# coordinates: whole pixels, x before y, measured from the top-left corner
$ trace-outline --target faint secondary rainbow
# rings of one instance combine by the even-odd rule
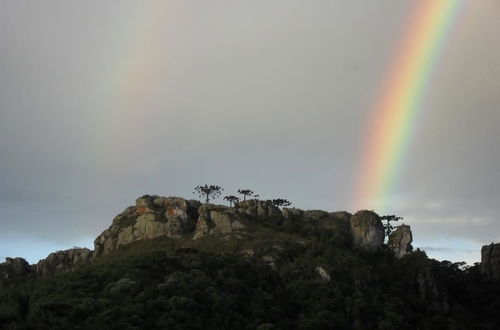
[[[389,201],[389,196],[401,169],[410,140],[416,117],[422,107],[422,103],[431,80],[432,73],[437,63],[451,27],[464,0],[417,0],[412,10],[408,25],[403,35],[403,39],[396,52],[379,95],[374,106],[363,151],[360,176],[354,190],[354,207],[375,209],[384,212]]]

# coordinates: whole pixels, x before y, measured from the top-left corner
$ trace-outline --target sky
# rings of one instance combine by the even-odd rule
[[[369,1],[336,0],[324,1],[255,0],[169,1],[94,0],[75,2],[49,0],[42,2],[0,0],[0,258],[21,256],[34,263],[54,251],[79,246],[93,247],[92,240],[111,224],[113,217],[143,194],[196,198],[192,191],[197,184],[220,184],[228,195],[240,188],[251,188],[263,198],[285,197],[297,208],[353,211],[353,186],[361,174],[359,164],[378,91],[390,69],[416,1],[387,0]],[[399,175],[387,198],[391,201],[388,212],[402,216],[413,232],[414,246],[424,249],[430,257],[472,263],[480,261],[480,246],[500,241],[500,129],[500,2],[496,0],[465,0],[445,40],[414,123]]]

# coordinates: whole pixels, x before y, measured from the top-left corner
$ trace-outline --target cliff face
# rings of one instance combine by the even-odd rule
[[[14,278],[26,275],[33,271],[33,267],[29,265],[29,264],[25,259],[21,258],[6,258],[6,260],[4,263],[0,263],[0,290],[6,284]]]
[[[195,240],[208,235],[225,234],[245,229],[246,227],[241,221],[240,217],[233,208],[223,206],[211,205],[202,205],[198,210],[199,216],[197,222],[193,239]]]
[[[95,248],[94,255],[97,256],[111,251],[122,245],[128,244],[134,241],[154,238],[164,236],[177,238],[185,234],[193,232],[198,216],[198,212],[199,202],[176,197],[168,197],[170,198],[146,195],[136,200],[136,205],[126,208],[122,213],[115,217],[111,226],[95,239],[94,244]]]
[[[22,278],[28,276],[45,276],[67,271],[71,269],[77,264],[87,262],[92,258],[92,251],[85,248],[75,248],[62,251],[58,251],[50,254],[45,259],[41,259],[36,265],[30,265],[24,258],[6,258],[6,262],[0,264],[0,288],[9,283],[13,280]]]
[[[481,272],[489,278],[492,279],[500,279],[500,243],[495,244],[491,243],[493,244],[483,246],[481,250]]]
[[[350,220],[350,225],[353,244],[356,247],[365,249],[370,251],[374,251],[382,247],[385,235],[384,228],[379,216],[375,212],[364,210],[356,213]]]
[[[35,269],[37,274],[43,276],[49,275],[58,272],[64,272],[69,270],[75,265],[82,262],[87,262],[92,256],[92,251],[86,248],[76,248],[62,251],[58,251],[50,254],[47,258],[41,260],[36,264]]]
[[[396,228],[396,230],[389,235],[388,246],[393,252],[396,257],[400,258],[413,250],[413,248],[411,244],[413,239],[411,230],[409,225],[401,225]]]

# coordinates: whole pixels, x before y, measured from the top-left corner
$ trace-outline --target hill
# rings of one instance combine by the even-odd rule
[[[361,211],[353,215],[346,212],[306,211],[293,208],[278,209],[269,201],[253,200],[242,202],[233,207],[206,205],[176,197],[169,198],[145,195],[114,218],[111,226],[96,238],[94,251],[86,249],[73,249],[55,252],[35,265],[28,265],[22,258],[10,259],[0,265],[0,328],[7,329],[382,329],[500,329],[499,301],[500,285],[491,274],[482,274],[480,264],[467,268],[463,264],[429,259],[423,251],[412,251],[410,226],[399,226],[384,245],[384,229],[379,215],[370,211]],[[494,248],[487,250],[490,261]]]

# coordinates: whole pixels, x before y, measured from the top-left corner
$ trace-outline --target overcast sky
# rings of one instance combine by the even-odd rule
[[[367,126],[380,85],[391,64],[415,0],[247,1],[224,0],[198,1],[14,1],[0,0],[0,258],[22,256],[33,262],[58,249],[92,245],[93,239],[111,224],[112,218],[144,193],[192,198],[193,187],[199,184],[220,184],[228,194],[243,186],[254,189],[263,198],[285,197],[300,209],[349,210]],[[454,23],[428,87],[401,174],[393,190],[391,212],[403,216],[413,230],[415,243],[437,259],[480,261],[480,246],[500,239],[500,2],[496,0],[468,0]]]

